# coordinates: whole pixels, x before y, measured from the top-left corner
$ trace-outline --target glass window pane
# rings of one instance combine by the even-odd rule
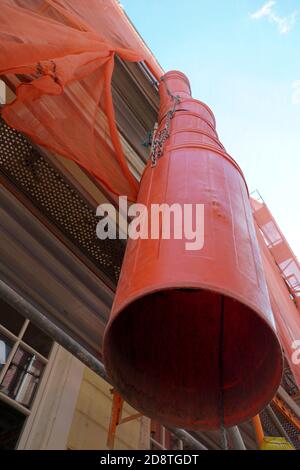
[[[30,323],[27,328],[24,335],[22,340],[27,344],[37,351],[43,356],[48,357],[51,350],[53,344],[53,340],[34,325]]]
[[[0,324],[17,336],[18,336],[23,325],[26,319],[22,316],[7,304],[0,299]]]
[[[11,450],[15,449],[21,433],[26,417],[18,411],[9,405],[5,403],[0,400],[0,450]]]
[[[19,347],[16,352],[10,365],[4,377],[0,386],[1,393],[4,393],[24,406],[30,408],[40,380],[45,365],[34,355],[26,351]]]
[[[13,344],[13,342],[9,339],[0,333],[0,372],[4,365],[5,365],[9,354],[12,348]]]

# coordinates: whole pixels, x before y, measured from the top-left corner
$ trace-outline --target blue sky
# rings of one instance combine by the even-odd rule
[[[190,80],[194,97],[206,102],[212,109],[216,117],[219,136],[228,151],[241,166],[246,177],[250,191],[259,190],[296,254],[300,259],[300,213],[299,209],[300,191],[300,0],[214,0],[122,0],[123,7],[165,71],[176,69],[185,73]]]

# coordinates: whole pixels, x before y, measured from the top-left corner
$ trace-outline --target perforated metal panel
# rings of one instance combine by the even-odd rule
[[[278,419],[291,440],[296,449],[300,450],[300,433],[298,429],[283,415],[275,405],[271,404],[271,408]],[[285,364],[284,372],[282,382],[282,386],[285,390],[291,397],[295,397],[300,394],[296,384],[291,370],[287,364]],[[267,436],[279,436],[278,430],[273,422],[270,418],[266,410],[265,410],[260,414],[264,430]]]
[[[124,248],[118,240],[109,240],[101,241],[96,236],[96,226],[98,221],[96,217],[95,211],[75,188],[67,181],[65,177],[54,168],[31,144],[22,134],[10,128],[0,116],[0,170],[34,205],[53,224],[87,257],[91,260],[100,271],[115,284],[117,282],[124,253]]]
[[[300,450],[300,434],[298,430],[278,411],[274,405],[271,405],[273,411],[279,420],[282,426],[288,435],[291,441],[297,450]],[[262,421],[263,427],[266,435],[274,437],[277,436],[281,436],[273,422],[265,410],[260,414]]]

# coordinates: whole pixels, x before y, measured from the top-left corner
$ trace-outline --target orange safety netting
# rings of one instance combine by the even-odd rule
[[[271,304],[281,343],[284,350],[287,361],[294,376],[297,385],[300,390],[300,368],[298,362],[294,358],[299,356],[299,352],[300,329],[300,318],[299,313],[282,276],[260,231],[256,222],[257,235],[263,262],[265,274],[269,292]],[[271,356],[269,361],[272,361]]]
[[[282,276],[300,311],[300,266],[298,261],[272,215],[266,204],[253,199],[251,201],[254,217],[263,235],[265,241],[272,256],[277,264]]]
[[[129,170],[122,148],[116,124],[111,91],[111,82],[115,55],[126,61],[145,61],[153,74],[158,78],[161,74],[161,70],[117,2],[113,0],[2,0],[0,11],[0,75],[15,74],[22,77],[22,82],[17,88],[17,98],[12,104],[6,105],[2,112],[3,117],[9,125],[28,135],[37,143],[60,155],[75,161],[98,179],[113,193],[125,195],[134,200],[137,193],[138,183]]]

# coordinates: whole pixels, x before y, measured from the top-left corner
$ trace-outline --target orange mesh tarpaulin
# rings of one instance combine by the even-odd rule
[[[111,79],[113,71],[115,54],[125,61],[145,61],[153,74],[158,78],[161,74],[161,70],[127,18],[117,1],[113,0],[2,0],[0,11],[0,75],[17,74],[22,77],[22,82],[17,89],[17,99],[11,104],[6,106],[1,114],[8,124],[30,136],[35,142],[58,154],[75,161],[98,179],[111,191],[117,194],[124,194],[134,201],[139,185],[128,168],[116,126],[111,91]]]
[[[300,318],[299,313],[277,266],[268,248],[258,227],[257,228],[257,235],[261,252],[264,269],[270,297],[271,304],[278,332],[287,361],[294,376],[297,385],[300,390],[300,367],[297,360],[298,356],[297,351],[299,348],[298,344],[300,339]],[[272,361],[271,356],[269,361]]]

